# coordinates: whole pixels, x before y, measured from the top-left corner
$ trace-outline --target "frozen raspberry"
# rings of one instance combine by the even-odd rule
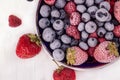
[[[77,12],[73,12],[70,16],[70,21],[71,25],[78,25],[79,24],[81,20],[80,19],[80,14]]]
[[[71,1],[69,2],[65,5],[65,8],[64,8],[67,13],[70,14],[71,14],[71,13],[76,11],[76,6],[74,2]]]
[[[120,37],[120,25],[119,25],[115,27],[113,31],[113,32],[116,37]]]
[[[80,34],[77,28],[78,27],[72,26],[70,26],[66,28],[66,32],[67,34],[75,39],[80,39]]]
[[[101,43],[107,40],[104,38],[98,38],[98,41]]]
[[[79,48],[80,47],[74,46],[67,49],[67,54],[66,58],[67,60],[67,64],[74,65],[80,65],[87,61],[88,57],[87,53]]]
[[[91,56],[93,56],[93,54],[95,50],[96,47],[90,47],[87,52],[89,52],[87,53]]]
[[[95,32],[93,33],[92,33],[88,36],[94,38],[98,38],[97,33]]]
[[[21,19],[14,15],[10,15],[9,18],[8,22],[9,20],[9,26],[13,27],[17,27],[21,25],[22,23]]]
[[[107,41],[105,41],[101,43],[98,45],[98,48],[97,46],[94,52],[94,57],[98,62],[103,63],[108,63],[114,61],[119,55],[118,49],[116,48],[116,44],[113,42]]]
[[[54,5],[54,4],[56,0],[44,0],[45,3],[49,5]]]

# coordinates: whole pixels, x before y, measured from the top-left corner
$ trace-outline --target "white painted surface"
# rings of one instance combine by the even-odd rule
[[[1,1],[0,4],[0,80],[53,80],[52,78],[52,74],[53,72],[57,67],[47,55],[44,51],[43,49],[40,54],[33,58],[25,60],[20,59],[16,56],[15,51],[16,45],[19,38],[22,34],[27,33],[36,33],[36,29],[35,20],[36,10],[38,2],[38,0],[34,0],[33,2],[28,2],[25,0],[0,0]],[[120,80],[120,75],[119,77],[120,71],[120,60],[118,60],[118,61],[111,65],[102,69],[95,70],[89,71],[76,71],[77,79],[78,80]],[[18,16],[22,19],[23,22],[21,26],[17,28],[12,28],[8,26],[8,17],[10,14],[14,14]]]

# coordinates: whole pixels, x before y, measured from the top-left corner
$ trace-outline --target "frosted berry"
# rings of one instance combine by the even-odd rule
[[[64,27],[64,22],[61,20],[60,19],[56,20],[53,24],[53,28],[56,30],[62,30]]]
[[[51,10],[49,6],[47,5],[42,5],[40,11],[41,16],[44,17],[48,17],[50,13]]]
[[[48,18],[42,18],[39,20],[39,24],[40,28],[44,29],[45,28],[49,26],[50,24],[50,20],[49,22]]]

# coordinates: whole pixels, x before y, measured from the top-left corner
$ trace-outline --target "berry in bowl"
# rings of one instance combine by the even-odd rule
[[[38,33],[44,47],[48,53],[52,58],[66,66],[71,68],[74,69],[89,69],[101,67],[106,65],[112,63],[118,59],[120,54],[120,26],[120,18],[119,20],[120,11],[119,7],[120,1],[108,0],[40,0],[37,11],[37,18],[36,20]]]

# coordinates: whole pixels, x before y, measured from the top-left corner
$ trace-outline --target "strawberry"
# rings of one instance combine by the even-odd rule
[[[70,26],[66,28],[66,32],[67,34],[75,39],[80,39],[80,34],[77,28],[77,27],[70,25]]]
[[[86,62],[88,58],[88,54],[84,51],[78,47],[76,46],[74,46],[67,49],[67,51],[66,60],[67,58],[67,64],[74,65],[80,65]]]
[[[119,25],[115,27],[113,31],[113,32],[116,37],[120,37],[120,25]]]
[[[76,11],[76,6],[74,2],[73,1],[69,1],[65,6],[64,10],[69,14],[71,14],[71,13]]]
[[[95,32],[93,33],[92,33],[88,36],[94,38],[98,38],[97,33]]]
[[[45,3],[49,5],[54,5],[54,4],[56,0],[44,0]]]
[[[16,51],[17,56],[23,59],[31,58],[39,53],[41,50],[40,40],[38,38],[36,34],[26,34],[22,35],[19,39],[19,40],[17,44]]]
[[[10,15],[8,20],[9,22],[9,26],[13,27],[17,27],[21,25],[22,23],[21,19],[14,15]]]
[[[75,71],[71,69],[61,66],[56,70],[54,71],[53,76],[54,80],[76,80],[76,78]]]
[[[114,7],[114,15],[116,19],[120,22],[120,1],[116,1]]]
[[[81,20],[80,19],[80,14],[77,12],[73,12],[70,16],[70,21],[71,25],[78,25],[79,24]]]

